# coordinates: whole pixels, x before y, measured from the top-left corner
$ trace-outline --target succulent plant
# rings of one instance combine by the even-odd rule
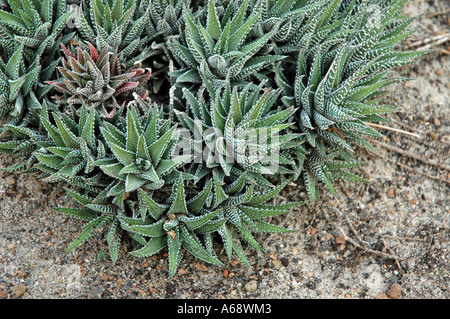
[[[263,254],[264,251],[253,236],[251,232],[291,232],[288,229],[267,223],[262,219],[287,213],[291,207],[299,204],[294,202],[286,205],[267,205],[263,203],[274,197],[285,185],[279,187],[269,192],[263,193],[254,192],[253,186],[243,191],[243,179],[238,180],[225,191],[219,183],[217,179],[213,178],[208,181],[202,190],[191,199],[186,201],[184,186],[181,178],[174,186],[172,192],[172,202],[165,205],[156,203],[142,191],[141,197],[152,217],[146,223],[139,219],[120,218],[123,226],[141,237],[142,247],[130,253],[136,256],[150,256],[167,246],[169,253],[169,272],[172,277],[180,260],[180,248],[183,247],[196,257],[209,263],[221,265],[214,252],[213,234],[217,233],[222,239],[227,254],[230,260],[234,254],[246,265],[250,265],[246,257],[240,241],[245,241]],[[155,205],[159,205],[158,210],[154,209]],[[151,238],[145,242],[145,237]]]
[[[106,47],[113,52],[117,47],[119,60],[125,69],[131,68],[137,63],[152,70],[151,83],[151,93],[157,94],[161,87],[168,84],[168,72],[170,58],[166,43],[168,37],[179,33],[183,18],[181,13],[183,5],[189,5],[195,1],[139,0],[124,1],[120,0],[113,1],[94,1],[89,5],[89,1],[85,1],[80,5],[91,9],[87,10],[80,10],[75,17],[75,24],[81,39],[90,42],[95,39],[97,48],[101,50]]]
[[[32,154],[39,162],[33,166],[41,171],[45,176],[45,181],[49,182],[53,182],[65,180],[83,180],[84,183],[92,185],[92,181],[98,179],[98,169],[95,173],[95,161],[99,158],[103,158],[106,153],[105,142],[98,138],[99,132],[100,118],[95,109],[88,111],[86,105],[82,105],[79,116],[74,109],[70,118],[66,113],[49,112],[45,102],[42,107],[41,116],[41,122],[50,141]]]
[[[271,40],[265,47],[265,52],[270,52],[273,50],[278,54],[283,54],[297,50],[298,46],[293,43],[299,35],[298,32],[308,24],[308,18],[313,16],[317,13],[319,8],[323,7],[327,1],[314,1],[292,0],[252,0],[250,6],[254,12],[261,12],[254,27],[249,34],[252,39],[257,39],[268,33],[270,33],[275,30],[272,34]]]
[[[371,123],[385,120],[380,114],[396,110],[391,105],[380,105],[386,86],[406,78],[391,78],[390,69],[410,63],[424,52],[397,52],[397,44],[411,34],[408,27],[413,18],[402,16],[400,11],[406,0],[67,0],[7,0],[0,7],[0,113],[1,121],[0,152],[20,156],[21,160],[3,171],[39,171],[44,181],[61,183],[77,204],[55,210],[88,221],[81,233],[68,248],[67,253],[106,228],[106,240],[113,262],[118,259],[122,238],[132,238],[132,256],[147,257],[167,248],[169,274],[174,277],[184,251],[212,265],[222,265],[216,253],[222,248],[230,260],[236,256],[245,266],[251,266],[244,245],[265,252],[255,234],[268,232],[283,233],[291,231],[265,219],[288,213],[297,203],[276,203],[278,194],[292,181],[301,179],[311,200],[318,200],[321,183],[335,195],[333,181],[338,178],[366,181],[350,171],[360,164],[353,157],[355,145],[374,150],[364,137],[380,137]],[[75,25],[67,24],[69,18],[74,18]]]
[[[99,233],[105,228],[107,228],[107,242],[111,258],[113,262],[117,261],[119,254],[119,249],[121,242],[123,233],[123,229],[119,227],[119,221],[118,216],[116,213],[116,207],[112,208],[111,205],[107,205],[101,197],[97,198],[93,198],[88,195],[80,193],[72,189],[67,187],[66,190],[70,197],[74,198],[82,207],[57,207],[55,210],[73,217],[87,221],[89,222],[85,225],[84,224],[83,230],[67,248],[66,253],[67,254],[75,248],[92,237]],[[98,193],[93,192],[94,194],[99,195]]]
[[[11,125],[12,124],[6,124],[2,128],[9,133],[8,139],[2,136],[2,142],[0,142],[0,153],[14,155],[12,156],[21,157],[19,161],[7,167],[2,167],[0,171],[7,172],[35,172],[39,170],[35,167],[36,159],[33,153],[39,148],[49,146],[49,143],[46,135],[36,129],[32,129],[27,127]]]
[[[258,54],[259,50],[269,41],[275,30],[268,33],[256,40],[246,41],[247,36],[254,26],[260,14],[259,12],[251,17],[247,15],[249,0],[243,1],[235,15],[224,15],[220,20],[213,0],[208,1],[206,18],[201,19],[203,15],[196,19],[188,8],[184,12],[186,24],[184,34],[170,38],[167,44],[175,59],[180,65],[180,69],[170,73],[177,83],[202,83],[202,75],[216,85],[221,85],[227,82],[227,79],[233,82],[255,78],[255,74],[264,67],[283,58],[283,56]]]
[[[344,22],[344,16],[337,13],[342,0],[308,1],[296,1],[292,0],[282,1],[278,1],[256,0],[254,5],[256,8],[255,12],[262,13],[250,35],[252,39],[257,38],[271,30],[277,30],[273,34],[270,41],[265,47],[265,51],[272,54],[280,54],[284,56],[289,60],[296,57],[297,52],[301,49],[309,48],[314,49],[319,43],[326,42],[332,45],[344,41],[348,33],[348,30],[342,30],[339,26]]]
[[[82,194],[68,189],[69,193],[82,207],[58,208],[57,210],[89,221],[84,230],[67,249],[70,251],[94,234],[96,229],[109,223],[108,240],[112,259],[116,260],[121,236],[125,232],[134,240],[135,248],[130,255],[141,257],[148,257],[167,247],[169,255],[169,275],[174,276],[182,255],[182,248],[200,260],[217,265],[222,265],[214,250],[214,233],[221,237],[228,257],[237,256],[245,265],[250,266],[241,242],[247,242],[259,252],[265,252],[251,233],[281,233],[292,232],[289,229],[268,223],[263,219],[288,213],[291,208],[300,203],[277,204],[271,205],[265,204],[284,188],[287,182],[268,192],[255,192],[253,187],[244,189],[243,177],[224,190],[215,178],[208,180],[202,189],[193,193],[193,189],[188,188],[181,175],[172,186],[170,197],[164,197],[156,191],[149,192],[139,188],[138,193],[139,201],[135,203],[135,213],[131,217],[127,210],[111,204],[105,197],[99,195],[94,197]]]
[[[129,96],[128,102],[132,100],[130,92],[137,91],[142,95],[146,95],[146,91],[143,86],[148,80],[150,76],[150,71],[139,68],[127,70],[122,70],[117,55],[117,50],[111,53],[106,47],[99,53],[93,45],[88,43],[90,49],[89,53],[78,46],[76,55],[68,50],[62,43],[61,46],[65,56],[62,60],[62,66],[57,68],[62,76],[62,80],[56,81],[47,81],[47,83],[52,85],[60,92],[64,93],[67,97],[60,97],[60,103],[79,105],[85,104],[89,109],[94,108],[98,110],[101,117],[111,117],[120,106],[120,104],[126,102]]]
[[[282,100],[287,107],[295,106],[300,109],[296,117],[297,128],[295,132],[303,133],[308,146],[306,150],[312,154],[310,159],[305,159],[311,169],[303,171],[310,195],[317,193],[311,189],[317,179],[323,181],[333,191],[330,180],[334,177],[326,165],[318,165],[330,157],[343,160],[342,167],[353,167],[354,163],[349,163],[355,144],[374,150],[365,140],[363,136],[380,137],[379,133],[370,126],[370,122],[384,120],[378,114],[394,110],[389,106],[381,106],[376,103],[383,94],[383,88],[397,81],[404,81],[404,78],[393,79],[387,74],[388,69],[410,63],[424,52],[398,52],[393,50],[398,41],[405,36],[403,32],[408,24],[400,23],[392,27],[388,27],[399,10],[399,6],[403,1],[397,0],[380,13],[378,25],[374,25],[372,20],[368,19],[352,32],[347,43],[336,46],[326,42],[311,48],[301,48],[298,53],[298,59],[294,64],[288,62],[277,69],[276,82],[284,92]],[[353,179],[354,175],[348,175]]]
[[[149,11],[149,23],[145,26],[148,34],[157,34],[161,41],[158,45],[164,45],[168,37],[174,35],[179,34],[183,26],[183,19],[182,15],[183,7],[190,7],[192,1],[166,0],[150,0],[145,5]]]
[[[0,56],[0,115],[1,119],[4,124],[19,125],[32,107],[39,103],[33,91],[35,85],[39,76],[40,69],[40,65],[36,63],[25,69],[24,58],[24,45],[19,45],[15,53],[5,63]]]
[[[24,1],[9,0],[6,2],[9,7],[5,10],[0,10],[0,44],[4,52],[11,56],[20,44],[23,44],[23,54],[26,61],[31,64],[35,58],[41,56],[59,42],[63,30],[66,26],[68,20],[72,13],[71,11],[67,11],[65,0]]]
[[[103,0],[99,1],[82,1],[81,6],[74,16],[75,26],[81,39],[87,42],[94,42],[98,50],[101,51],[106,48],[110,52],[114,52],[117,48],[117,54],[122,67],[126,69],[133,67],[136,63],[140,63],[153,54],[155,54],[154,50],[150,48],[149,41],[157,34],[146,34],[145,29],[148,22],[148,10],[145,8],[143,0],[131,0],[127,1],[119,0],[110,1]]]
[[[289,162],[283,155],[283,150],[294,145],[299,136],[285,133],[290,124],[287,120],[295,113],[295,107],[277,109],[274,105],[281,91],[271,91],[267,88],[262,95],[263,83],[258,87],[250,83],[244,88],[232,87],[228,84],[223,88],[215,90],[211,86],[209,81],[205,80],[208,88],[205,95],[202,89],[196,98],[188,89],[184,88],[183,93],[186,100],[186,109],[174,111],[184,127],[190,131],[193,138],[193,151],[195,158],[191,171],[201,175],[210,174],[214,170],[225,176],[239,176],[245,172],[249,182],[257,181],[260,187],[274,187],[266,178],[278,174],[286,174],[290,173],[285,164]]]
[[[106,146],[111,150],[112,155],[106,156],[95,163],[104,173],[114,179],[110,193],[114,198],[113,202],[123,207],[122,199],[128,194],[140,188],[150,190],[159,189],[165,185],[174,183],[174,175],[178,177],[177,168],[190,161],[192,156],[188,154],[182,155],[174,155],[172,151],[177,142],[176,131],[176,126],[169,121],[162,118],[160,109],[156,106],[149,106],[146,116],[141,117],[135,107],[128,107],[126,114],[126,124],[119,128],[107,122],[101,127],[101,132],[106,142]]]
[[[149,0],[144,7],[147,7],[149,12],[148,17],[148,23],[145,24],[145,33],[151,37],[151,42],[150,46],[153,51],[152,55],[148,60],[152,73],[152,88],[153,93],[158,93],[161,87],[168,86],[170,82],[169,74],[169,68],[172,57],[167,44],[168,39],[172,36],[176,36],[181,33],[185,25],[183,13],[183,7],[189,7],[196,11],[198,6],[197,1],[190,0],[186,1],[172,0]]]

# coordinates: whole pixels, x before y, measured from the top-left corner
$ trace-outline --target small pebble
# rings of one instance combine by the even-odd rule
[[[25,294],[25,293],[27,290],[26,286],[24,284],[20,284],[12,288],[12,291],[11,291],[14,298],[18,298]]]
[[[205,272],[209,270],[209,269],[204,263],[196,262],[194,265],[194,266],[197,270],[204,271],[205,271]]]
[[[281,260],[277,260],[279,259],[275,260],[272,261],[273,267],[275,270],[279,270],[280,269],[282,265]]]
[[[392,285],[387,293],[388,296],[392,299],[399,299],[401,296],[401,286],[397,283],[396,283]]]
[[[428,134],[429,136],[433,141],[437,140],[438,137],[436,133],[432,132],[430,132]]]
[[[391,299],[384,293],[380,293],[374,298],[377,299]]]
[[[4,290],[0,289],[0,299],[7,299],[8,295],[7,294]]]
[[[387,197],[389,198],[393,198],[394,196],[394,190],[393,188],[389,188],[387,192]]]
[[[256,280],[252,280],[248,282],[244,287],[246,291],[250,293],[254,293],[257,289],[258,288],[258,284]]]
[[[88,293],[88,298],[91,299],[97,299],[101,298],[104,291],[104,289],[100,287],[94,287],[96,288],[92,288]]]
[[[125,284],[123,288],[125,289],[123,290],[128,290],[133,285],[133,281],[132,280],[128,280]]]
[[[5,183],[11,186],[16,184],[16,179],[14,177],[8,176],[10,177],[7,177],[5,181],[7,182]]]

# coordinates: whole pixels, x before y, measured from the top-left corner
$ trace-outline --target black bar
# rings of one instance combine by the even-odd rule
[[[62,315],[80,316],[84,315],[117,318],[140,318],[144,317],[159,318],[263,318],[270,319],[320,317],[327,315],[334,317],[355,317],[359,319],[368,315],[376,317],[383,316],[395,317],[397,315],[402,318],[406,317],[408,314],[417,315],[421,310],[432,309],[434,314],[438,314],[439,308],[448,309],[450,304],[449,299],[436,300],[432,299],[409,300],[405,299],[395,300],[355,299],[206,299],[71,299],[67,300],[57,299],[2,299],[0,303],[1,310],[6,314],[9,309],[15,312],[30,311],[34,313],[45,313],[46,318],[56,313],[59,319]]]

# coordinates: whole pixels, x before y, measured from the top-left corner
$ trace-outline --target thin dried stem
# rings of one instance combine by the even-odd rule
[[[414,159],[426,164],[436,167],[440,169],[444,169],[450,172],[450,166],[433,161],[426,158],[422,156],[407,151],[395,146],[373,139],[370,139],[373,143],[392,151],[396,152],[404,156],[406,156]]]
[[[410,132],[394,128],[368,122],[364,122],[364,124],[377,128],[384,129],[388,130],[393,131],[404,134],[416,137],[416,138],[420,138],[420,135]]]
[[[435,180],[439,182],[443,182],[450,185],[450,181],[443,178],[440,178],[436,176],[431,175],[427,173],[419,171],[416,169],[395,161],[395,160],[392,159],[387,157],[385,159],[392,163],[393,163],[404,169],[415,172],[415,173],[420,174],[428,178]]]
[[[434,17],[444,15],[450,14],[450,10],[446,10],[448,11],[443,11],[430,13],[425,15],[425,17]]]
[[[442,34],[434,36],[429,38],[423,39],[413,42],[409,44],[408,49],[420,47],[416,50],[426,50],[431,48],[442,44],[450,40],[450,33],[446,33],[448,34]]]
[[[359,242],[353,239],[347,235],[340,225],[332,221],[331,220],[330,216],[325,212],[323,212],[325,217],[329,223],[333,225],[339,233],[343,236],[345,240],[349,242],[355,247],[362,250],[364,252],[365,252],[389,259],[392,259],[396,261],[404,261],[409,259],[405,258],[396,255],[383,252],[371,249],[367,247],[367,243],[363,242]]]

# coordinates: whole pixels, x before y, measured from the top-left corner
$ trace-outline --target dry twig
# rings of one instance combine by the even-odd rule
[[[392,254],[379,251],[375,250],[369,248],[367,243],[363,241],[362,240],[359,236],[355,230],[356,234],[356,235],[359,239],[359,242],[353,239],[347,235],[340,225],[332,221],[331,220],[329,216],[326,212],[327,211],[323,211],[325,217],[329,223],[335,227],[337,231],[341,234],[344,239],[349,242],[355,247],[362,250],[363,252],[373,254],[384,258],[391,259],[398,261],[403,261],[408,260],[408,259]],[[352,228],[351,223],[349,223],[350,228]]]
[[[384,129],[397,132],[400,133],[412,136],[419,138],[420,138],[420,135],[406,131],[394,128],[368,122],[364,122],[364,124],[377,128]]]
[[[450,33],[445,33],[447,34],[441,34],[427,38],[416,41],[413,42],[408,45],[408,49],[412,49],[413,48],[417,50],[427,50],[445,43],[450,40]]]
[[[419,161],[426,164],[436,167],[440,169],[444,169],[450,172],[450,167],[444,164],[438,163],[421,156],[402,149],[398,147],[379,141],[372,139],[371,140],[373,143],[392,151],[396,152],[402,155]]]
[[[445,11],[433,12],[425,15],[425,17],[434,17],[444,15],[450,14],[450,10]]]
[[[416,127],[413,127],[407,124],[402,121],[397,120],[394,118],[390,118],[389,120],[394,123],[400,126],[409,131],[419,133],[418,135],[425,135],[427,134],[423,131],[422,131]]]
[[[446,50],[442,48],[435,48],[435,50],[439,51],[439,52],[444,54],[446,55],[450,55],[450,51]]]
[[[380,238],[380,239],[384,246],[384,250],[389,251],[389,253],[393,254],[393,253],[392,249],[390,249],[386,242],[383,238]],[[401,267],[399,262],[396,258],[395,262],[399,270],[401,270]]]
[[[390,158],[386,157],[385,159],[386,159],[390,162],[395,164],[404,169],[412,171],[418,174],[420,174],[426,177],[437,181],[446,183],[450,185],[450,181],[445,179],[434,176],[424,172],[419,171],[416,169],[395,161]]]

